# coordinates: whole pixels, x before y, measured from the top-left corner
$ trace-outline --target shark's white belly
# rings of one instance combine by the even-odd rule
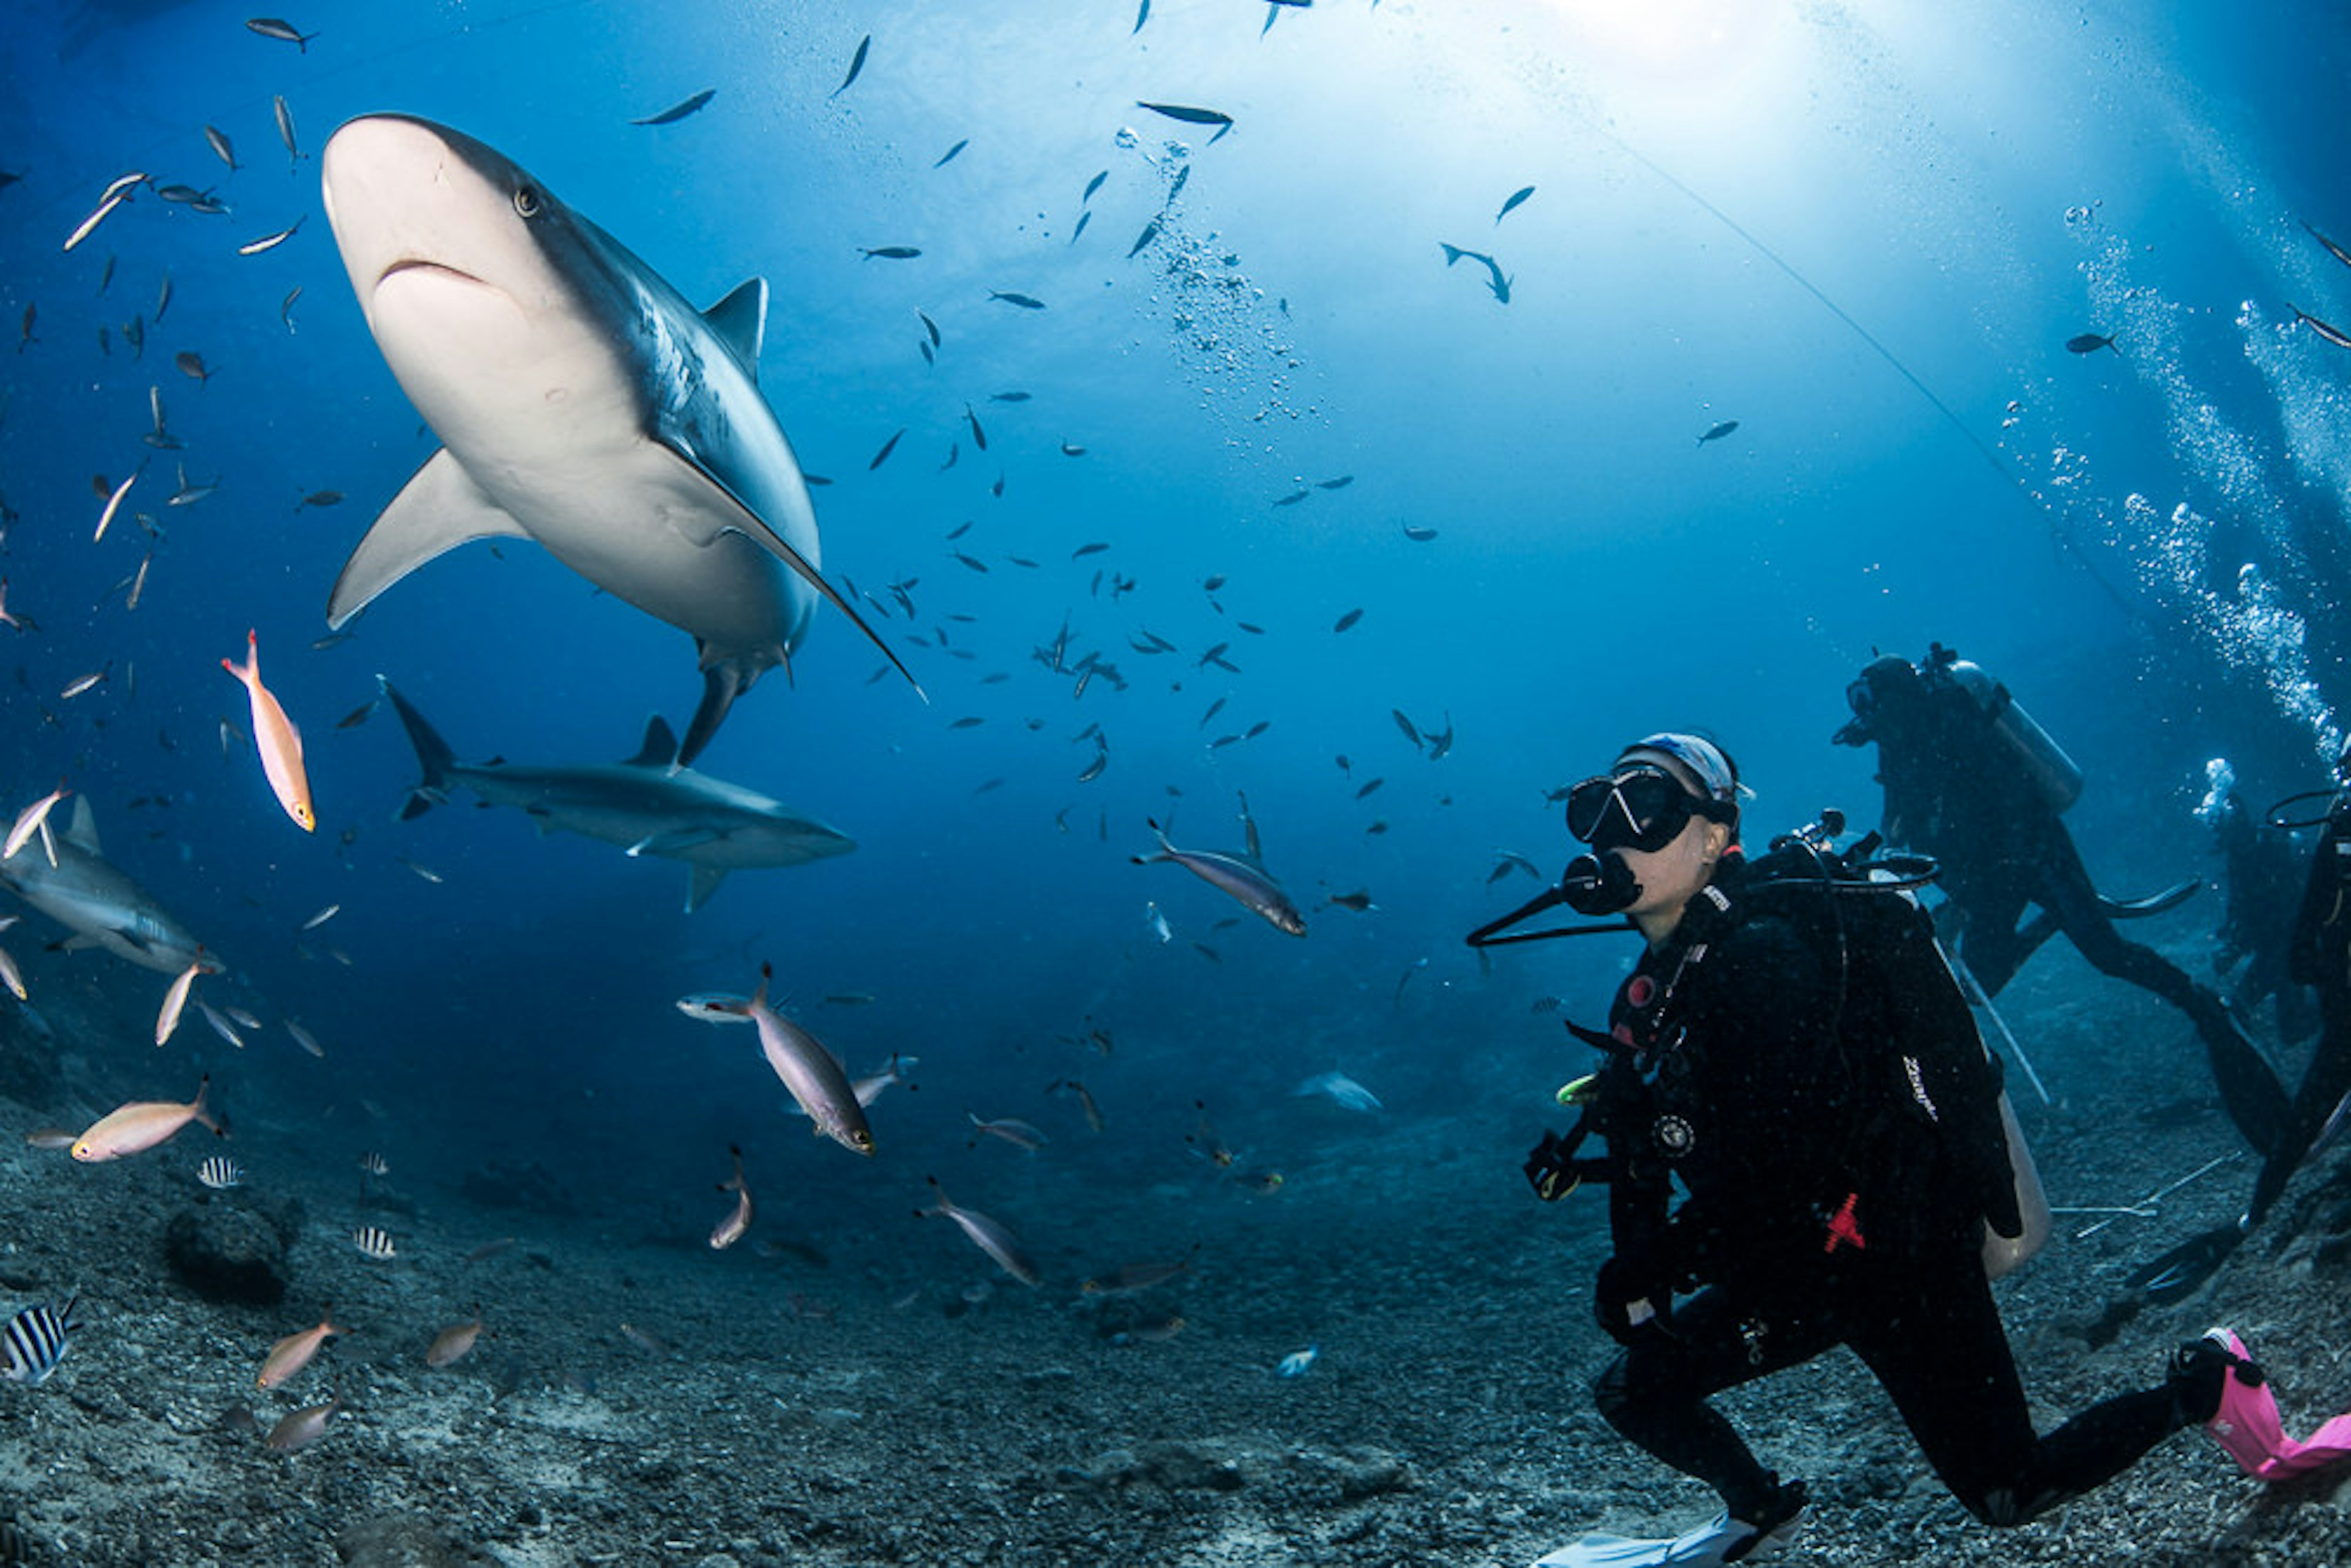
[[[475,486],[561,562],[612,594],[698,638],[706,662],[738,661],[753,674],[780,662],[807,631],[816,594],[768,551],[735,528],[741,514],[727,495],[649,435],[652,376],[608,330],[554,299],[533,300],[530,310],[503,292],[436,267],[412,267],[386,276],[371,299],[371,322],[395,377]],[[748,450],[748,471],[798,476],[797,464],[771,413],[751,390],[726,437]],[[743,497],[780,534],[814,559],[816,531],[803,498],[765,493]]]

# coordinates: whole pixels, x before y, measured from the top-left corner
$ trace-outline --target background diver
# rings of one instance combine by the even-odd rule
[[[1917,665],[1893,655],[1874,660],[1846,689],[1853,717],[1833,737],[1838,745],[1877,745],[1886,840],[1935,857],[1947,897],[1936,917],[1947,950],[1990,999],[2047,938],[2062,932],[2096,969],[2157,994],[2189,1016],[2204,1045],[2223,1105],[2243,1138],[2264,1156],[2288,1130],[2293,1109],[2281,1080],[2220,996],[2155,950],[2119,935],[2116,917],[2159,913],[2195,891],[2193,881],[2135,904],[2117,903],[2099,894],[2061,817],[2081,792],[2081,773],[2001,684],[1938,643]]]
[[[2045,1212],[1970,1010],[1916,904],[1849,873],[1844,894],[1829,889],[1824,832],[1750,867],[1739,846],[1738,776],[1722,750],[1696,735],[1659,734],[1625,749],[1610,772],[1576,785],[1567,802],[1570,830],[1591,845],[1547,901],[1628,919],[1648,946],[1615,996],[1608,1032],[1577,1031],[1607,1051],[1602,1071],[1571,1088],[1584,1114],[1572,1138],[1545,1137],[1526,1166],[1540,1195],[1557,1198],[1590,1176],[1609,1181],[1613,1256],[1599,1269],[1593,1301],[1600,1324],[1623,1348],[1595,1384],[1596,1403],[1612,1427],[1663,1462],[1714,1487],[1724,1507],[1716,1522],[1673,1541],[1592,1536],[1542,1558],[1537,1568],[1760,1562],[1794,1532],[1806,1509],[1806,1487],[1767,1469],[1708,1397],[1849,1344],[1883,1385],[1939,1477],[1978,1520],[2017,1526],[2115,1476],[2174,1431],[2255,1406],[2268,1394],[2238,1341],[2220,1330],[2180,1349],[2161,1384],[2102,1403],[2037,1436],[1989,1284],[1989,1269],[2015,1260]],[[1604,1135],[1605,1160],[1574,1157],[1585,1130]],[[1479,945],[1537,908],[1531,904],[1471,936]],[[2283,1464],[2288,1444],[2249,1447],[2252,1459]]]

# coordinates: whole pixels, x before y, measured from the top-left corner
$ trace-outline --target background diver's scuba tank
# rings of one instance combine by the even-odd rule
[[[2078,800],[2085,783],[2080,768],[2045,730],[2015,700],[2005,685],[1975,663],[1959,658],[1954,651],[1934,643],[1922,673],[1929,683],[1944,680],[1969,695],[2053,811],[2062,815]]]

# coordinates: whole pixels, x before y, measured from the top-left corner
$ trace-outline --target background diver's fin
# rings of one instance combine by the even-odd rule
[[[2137,918],[2161,914],[2178,906],[2201,890],[2201,879],[2191,878],[2156,894],[2135,900],[2117,900],[2100,894],[2099,904],[2111,918]]]
[[[2168,1301],[2185,1298],[2212,1276],[2244,1239],[2244,1233],[2232,1224],[2209,1229],[2173,1248],[2146,1264],[2126,1278],[2126,1286],[2156,1301]]]

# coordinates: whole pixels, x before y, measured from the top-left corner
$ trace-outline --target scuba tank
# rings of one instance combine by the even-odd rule
[[[2049,734],[2018,704],[2006,687],[1980,666],[1938,643],[1931,645],[1926,670],[1930,680],[1939,676],[1971,697],[1995,734],[2000,737],[2053,811],[2062,815],[2078,800],[2084,786],[2083,772]]]

